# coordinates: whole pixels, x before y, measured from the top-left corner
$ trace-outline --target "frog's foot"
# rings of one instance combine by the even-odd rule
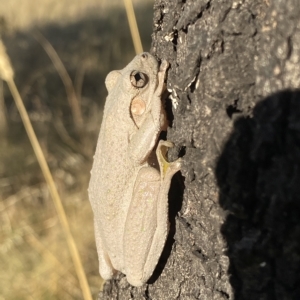
[[[182,162],[182,158],[179,158],[173,162],[168,162],[166,158],[166,154],[168,150],[168,148],[172,148],[174,145],[172,142],[168,141],[160,140],[157,147],[156,152],[156,154],[160,168],[160,171],[162,180],[168,179],[170,180],[175,173],[180,170]]]
[[[99,272],[101,276],[104,280],[108,280],[112,278],[116,272],[116,271],[112,265],[111,261],[108,254],[104,249],[102,245],[103,242],[101,238],[98,221],[97,223],[96,218],[94,221],[95,234],[97,250],[98,254],[99,266]]]

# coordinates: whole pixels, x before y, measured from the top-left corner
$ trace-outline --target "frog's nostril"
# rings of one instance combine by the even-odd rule
[[[148,57],[146,53],[144,53],[140,56],[142,56],[142,58],[147,59]]]

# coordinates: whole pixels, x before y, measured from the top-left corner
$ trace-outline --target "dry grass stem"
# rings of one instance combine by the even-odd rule
[[[4,100],[3,85],[3,80],[0,79],[0,134],[1,132],[3,133],[7,131],[7,124],[6,109]]]
[[[143,51],[143,49],[139,32],[136,19],[132,2],[132,0],[124,0],[125,7],[130,29],[131,34],[135,50],[136,54],[142,53]]]
[[[14,75],[13,69],[12,69],[10,61],[8,56],[7,55],[5,47],[1,39],[0,41],[0,76],[3,80],[7,81],[12,79]]]
[[[13,78],[13,70],[11,66],[10,61],[6,53],[3,43],[0,40],[0,75],[7,83],[22,119],[23,123],[41,169],[46,181],[62,226],[63,231],[64,231],[70,252],[75,268],[81,288],[84,300],[92,300],[91,294],[81,260],[73,237],[70,228],[64,208],[56,187],[51,173],[36,136],[27,112]]]
[[[85,67],[80,65],[77,69],[75,78],[74,83],[76,94],[79,104],[81,104],[81,97],[83,84],[85,73]]]
[[[66,69],[56,51],[53,47],[49,42],[40,32],[36,31],[34,34],[34,36],[44,49],[46,53],[47,53],[59,75],[65,87],[66,92],[69,105],[72,113],[74,125],[79,134],[83,126],[83,119],[80,105],[77,97],[76,92],[71,79]]]

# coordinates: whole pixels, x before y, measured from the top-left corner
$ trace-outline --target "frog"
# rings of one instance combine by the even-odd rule
[[[165,80],[169,63],[163,59],[160,65],[158,61],[151,53],[145,52],[136,56],[124,69],[111,71],[106,77],[105,82],[108,94],[105,102],[102,121],[92,168],[88,192],[93,213],[96,244],[99,262],[99,270],[101,277],[105,280],[112,279],[117,272],[125,274],[128,282],[133,286],[139,287],[146,283],[153,273],[163,250],[169,231],[168,208],[168,194],[172,177],[181,167],[181,158],[169,163],[166,157],[168,149],[174,146],[171,141],[159,139],[161,132],[167,130],[168,122],[162,96],[165,90]]]

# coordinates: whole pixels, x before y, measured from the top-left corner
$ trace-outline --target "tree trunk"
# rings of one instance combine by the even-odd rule
[[[297,89],[300,85],[300,6],[298,0],[242,0],[238,1],[218,0],[156,0],[154,8],[154,27],[152,53],[170,63],[167,85],[172,103],[168,111],[171,124],[166,137],[177,145],[168,155],[171,160],[181,155],[184,161],[181,174],[174,178],[169,197],[171,230],[162,258],[148,285],[138,288],[131,287],[122,275],[106,283],[99,299],[279,299],[300,299],[300,93]]]

